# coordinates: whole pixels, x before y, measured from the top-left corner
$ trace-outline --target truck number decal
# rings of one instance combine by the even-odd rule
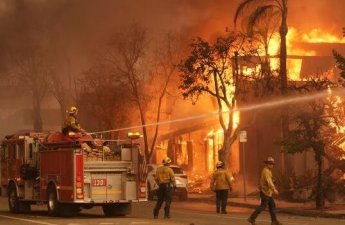
[[[91,182],[92,186],[106,186],[107,184],[107,183],[106,179],[91,179]]]

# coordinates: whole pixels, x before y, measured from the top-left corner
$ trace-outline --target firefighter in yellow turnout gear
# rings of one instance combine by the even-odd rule
[[[210,187],[212,191],[216,192],[216,212],[219,213],[225,214],[227,213],[226,209],[228,196],[230,191],[232,190],[231,182],[231,178],[227,171],[224,168],[224,163],[220,161],[216,163],[216,167],[218,169],[214,172],[211,178]]]
[[[157,219],[159,214],[159,211],[163,203],[164,202],[165,202],[165,206],[164,211],[165,211],[164,218],[170,218],[170,207],[172,199],[172,194],[173,190],[176,186],[175,176],[173,171],[169,166],[171,162],[170,158],[166,157],[163,161],[163,166],[158,168],[157,167],[156,176],[156,181],[159,186],[158,190],[157,191],[157,195],[158,199],[157,200],[156,205],[153,211],[154,218]]]
[[[273,167],[275,164],[274,158],[273,157],[269,157],[264,161],[266,165],[263,169],[261,175],[259,185],[261,202],[260,206],[258,206],[248,219],[248,222],[252,225],[256,225],[255,221],[259,214],[263,211],[264,211],[267,206],[268,205],[271,218],[271,225],[282,225],[282,223],[277,220],[277,217],[275,212],[276,208],[275,202],[273,198],[273,194],[278,194],[278,190],[277,190],[273,181],[272,171]]]
[[[64,123],[62,127],[62,133],[65,135],[67,135],[69,131],[85,133],[85,130],[81,128],[81,127],[78,121],[77,116],[78,111],[76,107],[74,106],[72,106],[67,112],[69,113],[65,119]]]

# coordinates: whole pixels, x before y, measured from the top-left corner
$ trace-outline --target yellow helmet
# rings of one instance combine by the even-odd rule
[[[74,106],[73,106],[69,108],[68,112],[69,114],[73,114],[77,112],[78,111],[76,107]]]
[[[163,164],[167,164],[171,163],[171,159],[169,157],[165,157],[162,162]]]

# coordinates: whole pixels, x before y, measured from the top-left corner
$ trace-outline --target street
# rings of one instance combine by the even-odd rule
[[[192,202],[173,202],[172,206],[171,219],[163,219],[163,211],[161,210],[160,218],[156,220],[152,219],[152,209],[155,203],[153,202],[135,203],[133,208],[133,212],[131,216],[111,218],[104,217],[100,207],[96,207],[88,210],[82,210],[78,216],[70,218],[56,217],[51,217],[47,216],[46,206],[33,206],[32,211],[28,214],[12,214],[8,212],[7,198],[0,198],[0,225],[28,225],[32,224],[53,225],[142,225],[149,224],[157,225],[161,224],[174,225],[211,225],[215,224],[224,225],[234,224],[239,225],[249,224],[246,220],[252,209],[244,208],[238,208],[230,207],[226,215],[214,213],[214,206],[206,203]],[[333,219],[304,217],[278,214],[278,217],[284,225],[337,225],[344,224],[344,220],[338,219]],[[270,225],[269,215],[266,211],[257,219],[257,224],[262,225]]]

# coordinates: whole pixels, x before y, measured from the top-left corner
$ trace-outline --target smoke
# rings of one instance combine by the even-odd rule
[[[0,48],[2,53],[8,48],[16,47],[27,43],[28,38],[49,46],[56,49],[55,54],[68,54],[74,58],[78,57],[82,60],[85,56],[92,55],[101,43],[105,41],[109,34],[133,23],[138,23],[146,27],[152,36],[163,32],[172,30],[183,34],[188,38],[199,36],[209,38],[217,34],[224,33],[226,27],[233,27],[233,15],[240,0],[217,0],[213,1],[205,0],[147,0],[143,1],[131,0],[72,0],[0,0],[0,24],[2,32]],[[337,0],[313,0],[295,1],[289,0],[288,24],[301,30],[307,32],[314,28],[319,28],[329,32],[341,34],[341,27],[345,26],[345,19],[343,12],[345,1]]]
[[[332,33],[337,34],[337,36],[342,36],[342,29],[345,25],[344,9],[345,9],[345,0],[307,0],[301,1],[291,0],[289,1],[288,24],[297,28],[300,30],[307,32],[315,28]]]

